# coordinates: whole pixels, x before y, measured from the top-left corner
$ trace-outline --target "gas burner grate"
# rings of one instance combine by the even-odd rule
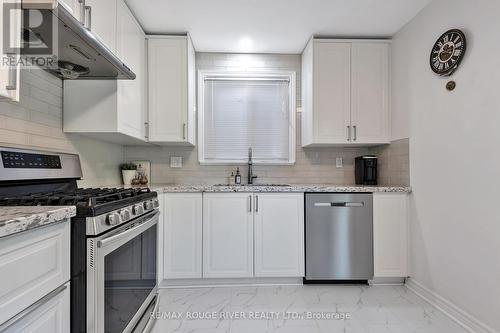
[[[36,193],[26,195],[9,197],[0,197],[0,206],[77,206],[77,215],[84,216],[94,216],[105,212],[123,207],[145,199],[155,197],[156,193],[147,188],[132,188],[128,189],[106,188],[81,188],[74,191],[63,191]]]

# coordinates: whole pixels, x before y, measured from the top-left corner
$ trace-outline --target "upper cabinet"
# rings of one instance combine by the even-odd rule
[[[88,1],[87,3],[96,2],[95,7],[92,7],[93,18],[91,24],[91,31],[107,45],[136,75],[136,80],[120,80],[116,81],[100,80],[64,80],[64,132],[79,133],[109,141],[125,144],[139,144],[147,141],[146,126],[147,122],[146,91],[147,80],[146,55],[146,40],[142,29],[126,5],[122,0],[104,1]]]
[[[86,1],[84,0],[58,0],[57,2],[59,6],[63,6],[68,12],[83,24],[84,22]]]
[[[111,51],[116,53],[117,49],[117,32],[119,29],[117,21],[119,18],[118,11],[121,9],[117,8],[119,4],[122,8],[125,4],[120,0],[76,0],[79,1],[85,1],[86,6],[92,7],[91,16],[90,28],[94,36],[102,42]]]
[[[358,41],[323,39],[311,39],[303,53],[302,62],[302,96],[303,100],[302,133],[302,143],[304,147],[310,146],[333,145],[369,145],[390,143],[390,116],[389,98],[390,94],[389,67],[390,41]]]
[[[196,113],[195,87],[196,83],[195,64],[195,51],[189,36],[150,36],[148,42],[149,103],[149,141],[160,144],[176,144],[195,145]]]

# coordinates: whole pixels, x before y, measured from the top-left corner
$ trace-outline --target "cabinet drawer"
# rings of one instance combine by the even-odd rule
[[[4,322],[22,311],[69,280],[70,276],[70,224],[68,220],[63,223],[58,223],[14,235],[0,240],[0,288],[0,324]]]
[[[41,333],[66,333],[70,331],[70,283],[68,283],[52,293],[38,303],[29,308],[24,312],[20,314],[18,320],[6,328],[2,333],[16,333],[20,332]]]

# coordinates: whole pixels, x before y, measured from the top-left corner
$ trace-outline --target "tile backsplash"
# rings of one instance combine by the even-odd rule
[[[118,166],[123,160],[123,146],[102,142],[76,135],[70,135],[63,132],[62,117],[63,81],[40,69],[21,70],[21,93],[19,102],[0,102],[0,146],[5,146],[48,151],[78,153],[81,160],[84,177],[79,186],[101,186],[112,185],[121,183],[121,178]]]
[[[369,148],[325,148],[305,149],[300,146],[300,114],[297,114],[297,131],[296,164],[289,166],[254,165],[254,173],[259,177],[255,183],[285,183],[289,184],[322,183],[345,185],[354,184],[354,160],[356,156],[370,153]],[[227,183],[230,172],[236,170],[237,165],[209,166],[200,166],[198,160],[197,148],[179,147],[125,147],[125,160],[150,160],[152,164],[152,179],[153,183],[192,184],[206,184]],[[170,168],[170,156],[178,156],[183,157],[183,169]],[[246,182],[247,165],[240,165],[243,182]],[[343,168],[336,168],[336,157],[343,157]]]
[[[389,186],[410,186],[409,147],[410,143],[409,139],[400,139],[402,140],[393,141],[390,145],[373,148],[371,149],[371,153],[378,156],[379,173],[378,180],[380,185]]]

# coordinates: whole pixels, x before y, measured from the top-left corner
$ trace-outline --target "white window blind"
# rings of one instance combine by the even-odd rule
[[[292,125],[291,118],[295,116],[291,109],[291,82],[290,78],[265,76],[267,77],[205,77],[204,81],[203,94],[203,151],[200,161],[208,163],[235,163],[248,161],[248,148],[253,148],[253,155],[255,163],[289,163],[294,162],[294,156],[291,152],[294,148],[294,118]]]

